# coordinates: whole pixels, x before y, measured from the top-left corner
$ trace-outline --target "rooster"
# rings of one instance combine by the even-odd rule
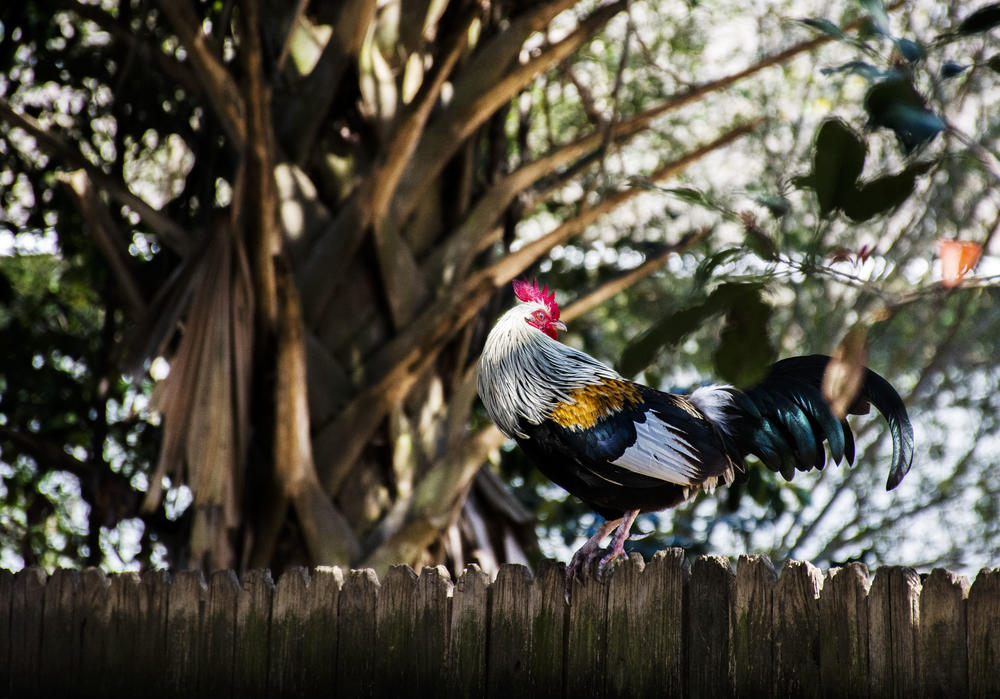
[[[520,303],[500,317],[487,338],[478,366],[478,392],[491,419],[506,436],[515,440],[545,476],[593,508],[606,521],[573,556],[566,572],[567,591],[571,580],[598,560],[597,579],[602,578],[608,565],[622,554],[636,515],[679,505],[699,491],[730,483],[747,468],[746,458],[749,454],[790,481],[796,470],[823,469],[826,441],[833,461],[854,463],[854,439],[847,421],[835,418],[822,395],[821,382],[830,357],[822,355],[791,357],[773,364],[764,379],[744,392],[728,385],[706,385],[686,395],[668,394],[628,380],[601,362],[558,341],[558,332],[566,330],[553,294],[533,283],[517,279],[512,285]],[[866,368],[861,390],[848,412],[863,415],[873,403],[887,420],[893,443],[893,455],[886,488],[894,489],[909,470],[913,455],[913,432],[904,404],[889,382]],[[617,527],[614,537],[606,550],[599,545]]]

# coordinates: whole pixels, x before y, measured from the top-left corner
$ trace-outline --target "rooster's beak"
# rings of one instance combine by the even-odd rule
[[[553,328],[565,332],[567,331],[567,326],[561,320],[556,320],[551,324]]]

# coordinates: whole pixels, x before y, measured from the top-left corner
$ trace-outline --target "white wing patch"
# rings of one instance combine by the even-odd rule
[[[733,404],[733,392],[734,388],[730,385],[709,385],[699,387],[688,396],[689,400],[706,416],[707,420],[727,434],[731,435],[730,415],[729,410]]]
[[[636,441],[616,460],[611,463],[637,473],[680,485],[696,485],[704,479],[699,467],[700,460],[696,451],[690,443],[651,412],[646,414],[645,422],[636,424]]]

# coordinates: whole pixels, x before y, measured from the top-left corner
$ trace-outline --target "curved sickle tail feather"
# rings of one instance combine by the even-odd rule
[[[783,359],[775,364],[762,381],[744,392],[733,394],[737,411],[734,441],[743,454],[753,454],[770,469],[791,480],[796,470],[822,469],[826,458],[824,442],[828,444],[834,463],[840,463],[844,458],[852,465],[856,454],[853,434],[846,420],[836,420],[821,392],[823,375],[830,358],[824,354]],[[886,487],[889,491],[898,485],[911,466],[914,446],[913,431],[903,400],[887,380],[868,368],[859,395],[848,411],[852,414],[865,414],[873,404],[887,420],[893,444],[893,456]]]
[[[879,411],[887,419],[893,444],[893,459],[886,486],[887,491],[894,489],[908,472],[912,463],[914,447],[913,429],[902,399],[888,381],[870,369],[866,369],[866,374],[862,389],[862,393]]]

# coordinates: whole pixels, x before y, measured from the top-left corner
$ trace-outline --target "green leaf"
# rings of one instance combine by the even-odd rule
[[[767,208],[774,218],[781,218],[790,212],[791,208],[791,202],[786,198],[780,195],[762,195],[754,198],[755,202]]]
[[[666,316],[626,347],[621,356],[618,368],[624,376],[633,376],[647,367],[664,348],[675,346],[716,312],[704,304],[700,304],[676,311]]]
[[[861,6],[871,19],[873,27],[877,32],[885,36],[890,36],[889,18],[885,8],[881,0],[858,0]]]
[[[866,221],[877,215],[891,210],[897,207],[907,199],[914,189],[916,177],[928,171],[933,166],[932,162],[920,162],[909,167],[898,173],[881,177],[861,185],[856,191],[844,204],[844,213],[853,220],[859,222]]]
[[[714,289],[706,301],[706,305],[716,312],[724,312],[741,303],[749,297],[760,295],[765,287],[763,283],[759,282],[734,281],[722,283]]]
[[[778,256],[778,252],[777,247],[773,239],[762,230],[756,226],[747,226],[745,229],[745,242],[747,247],[760,258],[766,260],[776,260]]]
[[[926,56],[925,48],[919,43],[909,39],[902,38],[895,40],[896,48],[900,55],[907,61],[911,63],[916,63]]]
[[[761,380],[776,357],[776,352],[768,334],[768,326],[773,308],[762,299],[762,288],[756,285],[741,284],[729,289],[728,308],[718,344],[713,354],[713,360],[718,376],[728,382],[741,387],[749,386]],[[738,292],[734,297],[731,292]]]
[[[957,28],[957,33],[965,36],[989,31],[1000,24],[1000,3],[994,3],[980,8],[964,19]]]
[[[702,192],[694,188],[686,187],[676,187],[674,188],[661,188],[661,191],[668,193],[682,200],[710,208],[714,208],[717,206]]]
[[[695,288],[701,288],[706,287],[715,269],[721,265],[726,263],[732,258],[742,254],[743,250],[739,247],[726,248],[704,258],[699,264],[695,271],[692,282]]]
[[[947,79],[955,77],[966,71],[971,66],[961,64],[951,61],[946,61],[941,68],[941,74],[943,78]]]
[[[927,108],[924,99],[907,79],[891,79],[876,84],[868,92],[865,98],[864,105],[873,123],[879,126],[891,129],[896,135],[905,152],[909,152],[933,139],[945,126],[943,121],[933,112]]]
[[[712,317],[721,313],[728,313],[735,307],[745,303],[747,298],[759,298],[763,287],[762,283],[728,282],[720,285],[703,301],[670,313],[629,344],[622,353],[618,369],[624,376],[633,376],[648,367],[662,350],[678,345],[686,336],[697,330]],[[726,258],[740,249],[724,250]]]
[[[821,32],[836,39],[845,39],[845,34],[841,28],[829,20],[821,18],[803,18],[797,21],[810,28]]]
[[[824,121],[819,129],[816,140],[813,170],[808,181],[811,188],[816,192],[822,216],[826,216],[839,207],[854,190],[856,181],[862,172],[866,155],[866,148],[862,140],[846,123],[839,119],[833,118]]]
[[[854,60],[846,63],[839,66],[822,68],[820,72],[825,75],[829,75],[841,73],[857,74],[870,81],[897,77],[901,74],[895,70],[884,70],[866,62]]]

